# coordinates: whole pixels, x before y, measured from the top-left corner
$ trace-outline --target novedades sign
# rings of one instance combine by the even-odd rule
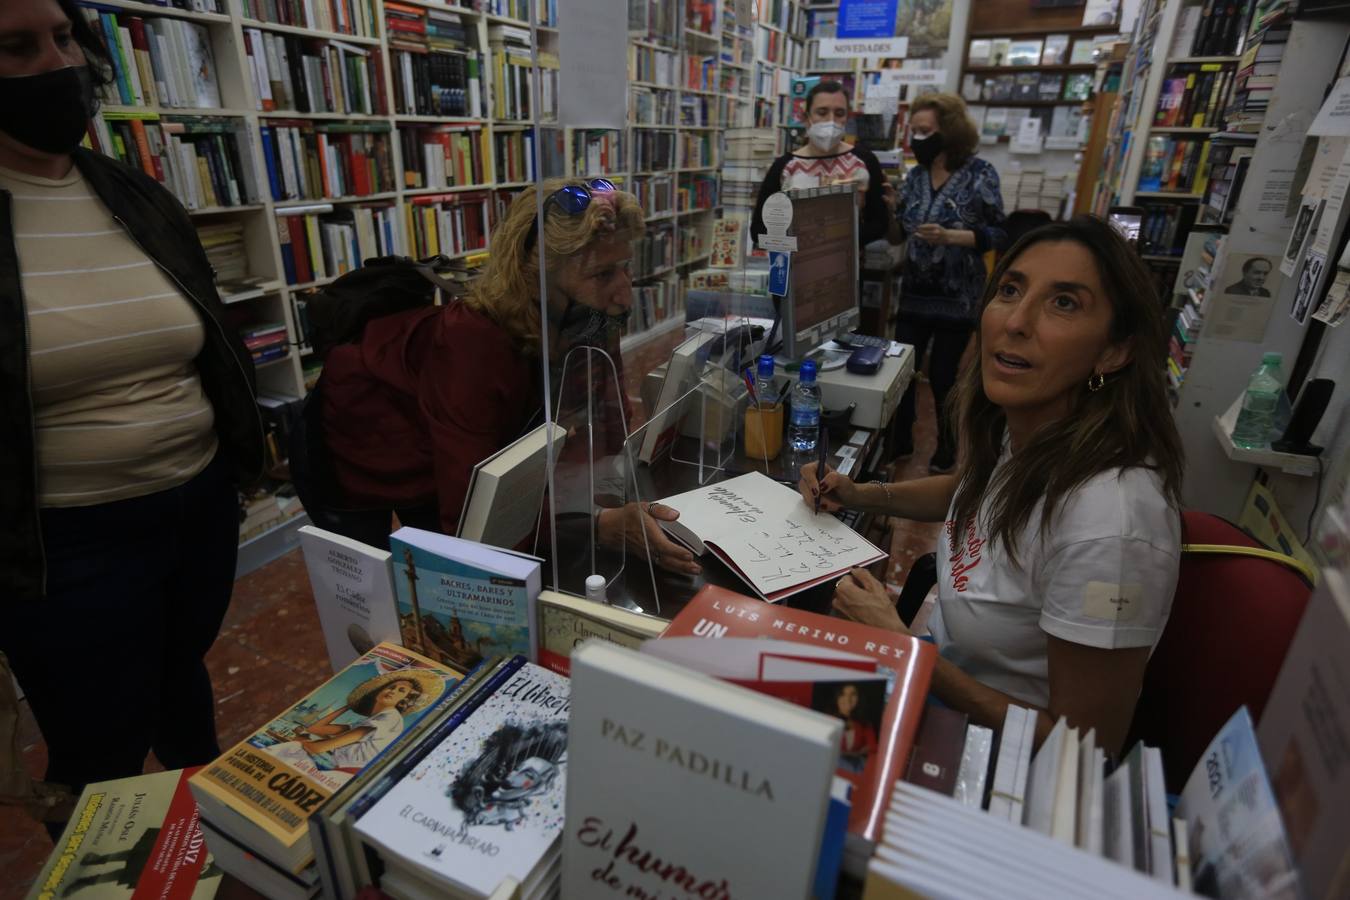
[[[872,57],[901,58],[907,55],[908,38],[903,36],[897,37],[867,38],[824,38],[819,41],[819,56],[823,58],[849,58]]]

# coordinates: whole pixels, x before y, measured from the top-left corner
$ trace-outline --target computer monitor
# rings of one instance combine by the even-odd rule
[[[780,306],[783,358],[799,361],[822,344],[855,327],[859,320],[858,297],[859,265],[857,188],[852,183],[787,191],[793,205],[793,216],[789,232],[797,237],[797,250],[791,256],[788,294]]]

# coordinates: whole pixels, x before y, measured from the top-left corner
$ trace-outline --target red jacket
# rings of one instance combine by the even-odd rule
[[[509,335],[489,319],[459,303],[391,315],[368,323],[360,343],[339,346],[330,353],[323,372],[322,412],[325,435],[339,483],[353,505],[392,506],[437,502],[443,531],[456,533],[471,471],[476,464],[518,438],[541,410],[539,367],[516,347]]]

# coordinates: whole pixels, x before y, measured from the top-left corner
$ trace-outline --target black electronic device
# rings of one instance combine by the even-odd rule
[[[1323,448],[1312,445],[1309,441],[1327,408],[1335,383],[1330,379],[1315,379],[1308,382],[1302,390],[1283,436],[1272,444],[1272,449],[1281,452],[1316,456],[1321,454]]]
[[[853,351],[847,361],[846,368],[850,373],[864,375],[872,375],[878,372],[885,358],[886,350],[876,347],[862,347]]]
[[[863,335],[852,331],[844,335],[835,338],[836,343],[851,350],[873,347],[888,350],[892,341],[888,338],[870,335]]]

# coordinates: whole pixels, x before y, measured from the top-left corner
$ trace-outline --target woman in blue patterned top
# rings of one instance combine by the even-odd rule
[[[998,174],[992,165],[974,155],[979,137],[960,96],[939,93],[920,96],[910,107],[910,145],[918,161],[901,188],[897,203],[897,216],[902,231],[908,239],[901,287],[896,340],[916,347],[916,368],[921,365],[930,337],[933,343],[929,371],[937,414],[939,441],[929,469],[935,473],[950,472],[955,464],[957,438],[946,410],[946,398],[955,382],[963,353],[974,328],[986,276],[983,254],[990,249],[1002,249],[1007,242]],[[912,429],[916,416],[913,383],[903,398],[897,419],[899,456],[913,453]]]

